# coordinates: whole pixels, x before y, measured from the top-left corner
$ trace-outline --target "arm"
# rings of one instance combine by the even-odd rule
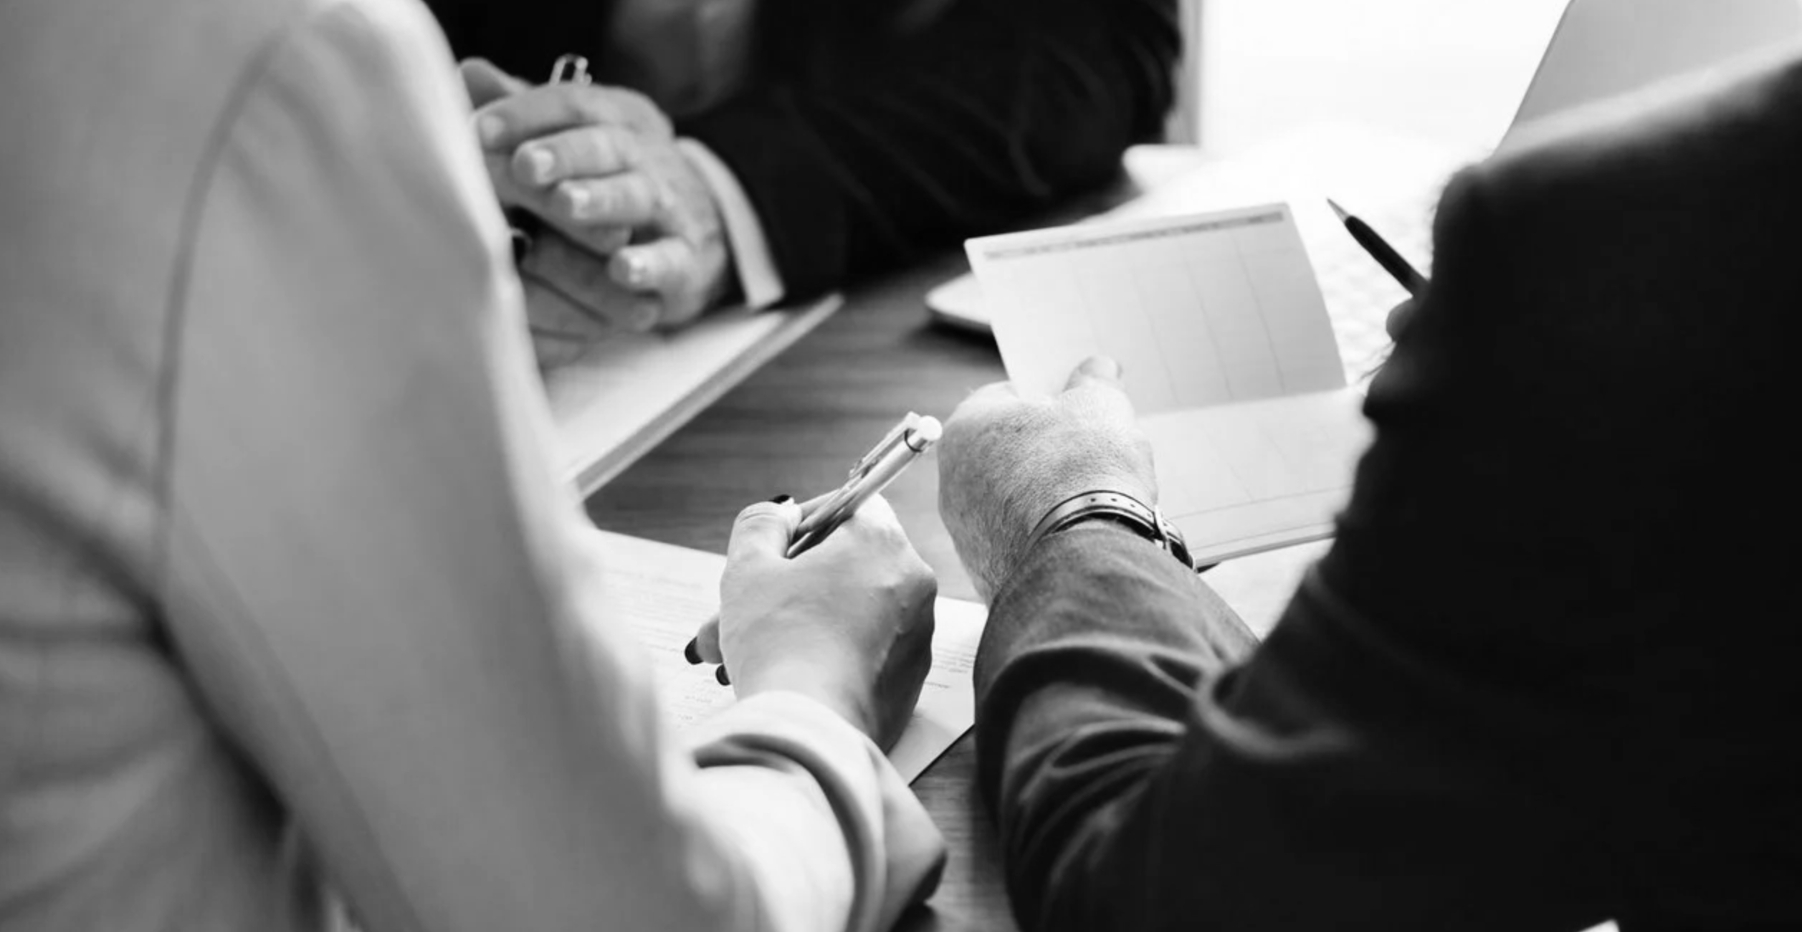
[[[797,694],[756,695],[724,714],[689,748],[668,736],[630,632],[608,625],[592,565],[578,545],[586,523],[549,462],[550,425],[528,351],[502,222],[487,187],[445,51],[423,14],[404,2],[345,0],[294,26],[245,79],[203,186],[174,341],[164,594],[170,640],[229,737],[290,813],[372,932],[590,928],[876,928],[905,906],[940,852],[925,815],[871,743],[817,702]]]
[[[677,127],[717,153],[741,182],[756,210],[789,297],[805,297],[837,285],[849,275],[901,264],[910,256],[1003,226],[1116,174],[1123,149],[1156,134],[1172,101],[1171,74],[1181,48],[1174,1],[1162,0],[1024,2],[1020,0],[961,0],[920,31],[871,49],[850,38],[871,33],[856,5],[770,10],[804,25],[774,30],[765,57],[776,62],[806,61],[805,73],[769,85]],[[798,33],[827,37],[813,41],[828,48],[783,48],[783,37]]]
[[[1041,542],[997,590],[978,664],[978,743],[984,792],[998,811],[1013,903],[1025,929],[1216,929],[1377,928],[1388,930],[1580,928],[1606,918],[1610,843],[1599,828],[1607,731],[1559,680],[1573,656],[1572,618],[1538,586],[1560,567],[1526,563],[1517,547],[1530,531],[1471,534],[1471,527],[1504,529],[1478,510],[1514,511],[1522,524],[1547,521],[1537,488],[1513,486],[1498,470],[1540,444],[1545,421],[1483,361],[1496,337],[1495,318],[1471,314],[1494,287],[1471,266],[1505,260],[1469,183],[1454,184],[1441,211],[1436,278],[1368,396],[1377,431],[1333,551],[1307,578],[1267,643],[1241,659],[1230,613],[1173,560],[1121,530],[1079,527]]]

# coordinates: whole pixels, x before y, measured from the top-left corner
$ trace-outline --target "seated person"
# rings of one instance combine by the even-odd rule
[[[1181,47],[1175,0],[866,0],[823,4],[792,0],[534,0],[430,0],[459,55],[488,58],[464,65],[490,170],[503,201],[545,222],[520,261],[533,323],[542,335],[575,342],[614,330],[681,324],[722,301],[743,300],[755,307],[816,296],[861,273],[892,268],[976,234],[991,232],[1117,175],[1125,147],[1157,136],[1172,102],[1172,72]],[[564,52],[587,57],[596,83],[537,86]]]
[[[725,582],[720,646],[741,702],[689,735],[672,733],[632,634],[604,603],[585,518],[547,456],[548,418],[529,352],[505,225],[468,130],[469,111],[447,48],[425,8],[412,0],[63,2],[9,6],[0,17],[0,75],[13,90],[0,104],[0,212],[28,231],[0,248],[0,900],[4,930],[335,930],[322,882],[339,892],[365,932],[478,932],[593,928],[878,930],[931,888],[943,846],[923,810],[880,751],[906,721],[928,665],[935,583],[880,500],[800,559],[781,558],[800,515],[794,504],[757,504],[738,518]]]
[[[1040,516],[1076,494],[1109,489],[1152,503],[1158,494],[1149,452],[1107,360],[1086,362],[1060,397],[1025,401],[1004,385],[979,391],[950,419],[940,450],[942,514],[992,610],[977,662],[979,783],[998,819],[1013,907],[1023,930],[1578,930],[1614,918],[1623,932],[1802,928],[1802,682],[1787,533],[1799,526],[1794,459],[1776,451],[1800,401],[1792,360],[1802,285],[1795,263],[1802,227],[1802,57],[1715,86],[1670,88],[1551,129],[1537,144],[1466,171],[1451,182],[1436,218],[1435,278],[1395,328],[1395,353],[1369,387],[1365,412],[1376,427],[1336,538],[1261,647],[1195,573],[1152,543],[1130,516],[1102,516],[1032,540]]]

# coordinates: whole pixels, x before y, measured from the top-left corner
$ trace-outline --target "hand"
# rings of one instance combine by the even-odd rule
[[[1158,489],[1149,442],[1136,425],[1133,408],[1121,385],[1118,364],[1104,357],[1093,357],[1074,370],[1063,393],[1042,401],[1021,398],[1010,383],[994,383],[975,392],[958,407],[946,424],[939,450],[939,509],[961,559],[985,603],[1006,581],[1021,562],[1030,532],[1051,508],[1076,495],[1095,490],[1122,492],[1154,506]]]
[[[518,270],[523,288],[525,308],[540,369],[551,369],[571,361],[596,343],[622,332],[644,332],[655,326],[664,312],[660,298],[638,294],[615,284],[607,271],[607,264],[554,229],[547,227],[535,231],[533,248],[520,260]]]
[[[490,177],[503,204],[528,210],[585,251],[590,261],[577,265],[564,257],[541,263],[541,278],[610,327],[638,330],[686,323],[725,298],[733,281],[731,258],[720,214],[706,181],[678,147],[669,119],[648,99],[624,88],[571,84],[529,86],[479,59],[463,63],[464,82],[478,108],[475,119]],[[657,315],[646,324],[643,308],[654,307]],[[642,300],[620,301],[621,292]]]
[[[912,547],[888,503],[876,495],[818,545],[791,560],[784,555],[801,517],[801,507],[791,502],[754,504],[738,515],[729,544],[727,566],[721,583],[721,615],[697,635],[693,653],[702,661],[725,663],[740,698],[770,690],[798,692],[824,703],[872,738],[885,751],[892,746],[911,716],[930,665],[937,579]]]

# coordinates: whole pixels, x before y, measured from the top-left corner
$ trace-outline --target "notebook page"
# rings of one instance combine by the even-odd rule
[[[626,624],[652,660],[661,705],[681,730],[734,703],[734,690],[715,681],[713,665],[688,665],[683,650],[700,626],[718,610],[719,581],[726,562],[723,556],[597,530],[592,544],[602,567],[607,624]],[[943,597],[936,602],[932,665],[911,720],[888,757],[905,780],[912,782],[974,724],[973,661],[986,615],[982,605]]]
[[[1347,384],[1333,331],[1301,236],[1286,204],[1267,205],[1185,217],[1088,224],[971,240],[965,247],[992,311],[995,335],[1011,379],[1026,392],[1056,392],[1081,360],[1098,352],[1116,358],[1127,372],[1127,389],[1141,415],[1340,388]]]
[[[545,372],[545,388],[555,424],[563,474],[586,495],[606,482],[751,373],[825,319],[843,303],[838,295],[829,295],[798,307],[754,312],[739,308],[717,311],[678,331],[618,335],[595,345],[579,357]]]
[[[1160,492],[1159,509],[1181,529],[1194,559],[1203,565],[1242,555],[1331,536],[1334,516],[1347,502],[1357,461],[1370,438],[1368,423],[1360,416],[1361,393],[1349,387],[1336,390],[1153,415],[1139,420],[1154,449]]]

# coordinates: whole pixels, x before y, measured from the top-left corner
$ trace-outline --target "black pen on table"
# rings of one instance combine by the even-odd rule
[[[805,509],[785,555],[792,559],[817,545],[852,516],[871,497],[881,492],[913,462],[925,453],[941,438],[942,426],[936,418],[909,412],[874,447],[851,466],[846,483],[818,500],[811,508]],[[684,649],[685,659],[692,664],[701,662],[695,638]],[[722,665],[715,673],[722,686],[730,683]],[[717,621],[717,613],[709,623]]]
[[[1391,246],[1366,223],[1329,198],[1328,202],[1350,234],[1368,254],[1406,289],[1411,296],[1418,296],[1426,286],[1428,280],[1421,275]]]

